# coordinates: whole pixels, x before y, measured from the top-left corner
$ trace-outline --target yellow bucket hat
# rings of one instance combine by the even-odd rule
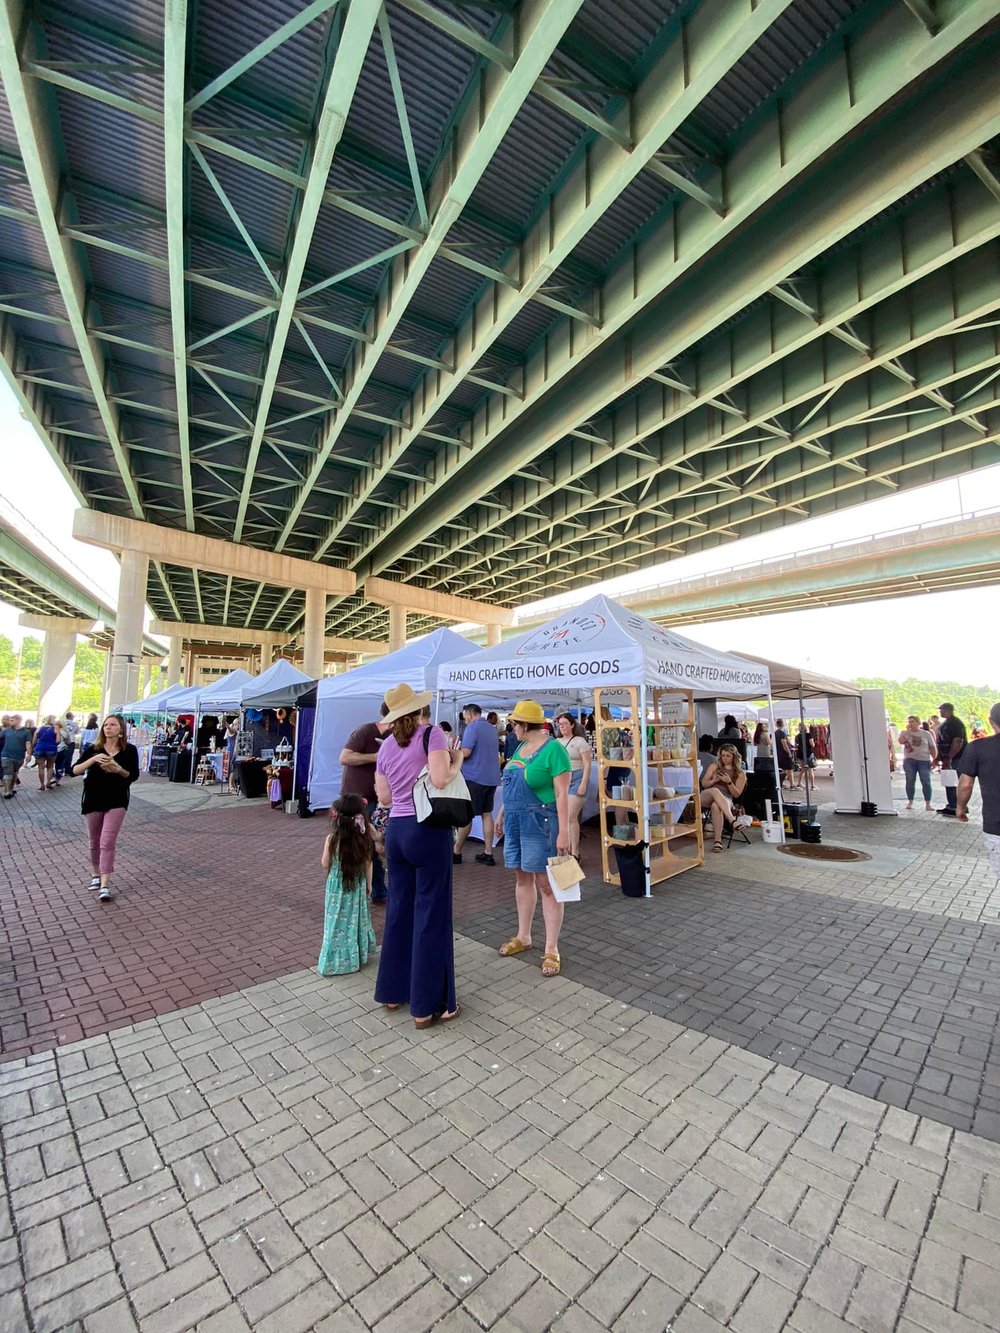
[[[543,725],[545,720],[543,709],[537,702],[526,700],[520,700],[510,714],[510,720],[531,725]]]

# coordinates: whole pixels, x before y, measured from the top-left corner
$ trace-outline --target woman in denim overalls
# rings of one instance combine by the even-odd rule
[[[546,874],[548,856],[569,852],[568,809],[570,762],[563,747],[544,733],[544,715],[539,704],[521,700],[510,715],[520,744],[504,769],[502,781],[503,806],[497,818],[496,835],[504,838],[504,866],[517,872],[515,887],[519,931],[498,950],[504,956],[513,956],[531,948],[531,929],[540,890],[547,938],[541,968],[544,977],[560,974],[559,937],[565,906],[554,898]],[[532,765],[545,749],[545,762]]]

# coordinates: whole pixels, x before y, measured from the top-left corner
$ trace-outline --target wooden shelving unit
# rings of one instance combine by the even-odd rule
[[[620,884],[612,848],[646,841],[650,886],[704,863],[704,855],[693,695],[689,692],[620,687],[595,690],[595,713],[603,875],[609,883]],[[634,837],[616,838],[607,832],[607,811],[618,811],[620,824],[634,814]],[[614,798],[607,791],[607,775],[611,768],[629,776],[630,797]],[[629,719],[616,720],[602,715],[605,707],[610,704],[628,709]],[[694,822],[679,822],[688,802],[693,802]],[[654,790],[673,789],[674,795],[653,796]]]

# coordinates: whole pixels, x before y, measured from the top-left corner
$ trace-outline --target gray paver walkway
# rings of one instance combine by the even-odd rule
[[[370,974],[330,981],[305,972],[3,1067],[4,1200],[0,1218],[0,1327],[37,1333],[127,1333],[376,1330],[672,1330],[677,1333],[856,1330],[872,1333],[970,1333],[994,1326],[1000,1275],[1000,1146],[882,1104],[612,999],[565,977],[552,981],[469,940],[458,940],[463,1022],[417,1034],[406,1016],[373,1007]]]
[[[875,903],[706,872],[682,877],[651,900],[625,900],[611,887],[589,880],[563,939],[564,971],[609,995],[800,1070],[1000,1141],[1000,927],[933,914],[885,908]],[[456,928],[474,939],[494,944],[510,935],[512,912],[509,903],[459,918]],[[539,958],[525,956],[511,965],[537,966]]]

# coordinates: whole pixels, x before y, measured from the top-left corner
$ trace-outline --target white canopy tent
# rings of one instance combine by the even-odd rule
[[[147,697],[127,704],[122,707],[122,713],[128,716],[151,716],[161,712],[172,711],[172,699],[186,692],[186,687],[178,682],[158,692]]]
[[[501,707],[525,696],[553,707],[593,706],[593,690],[622,688],[622,701],[629,699],[624,687],[638,687],[640,716],[646,716],[647,689],[691,691],[695,698],[746,698],[769,696],[769,679],[766,667],[736,655],[718,652],[659,625],[600,594],[576,608],[527,633],[441,667],[438,678],[440,701],[457,707],[472,700]],[[587,817],[595,810],[597,775],[595,769],[583,815]],[[646,766],[640,768],[645,786],[650,782]],[[648,825],[643,832],[648,845]]]
[[[527,633],[440,667],[437,684],[442,695],[463,698],[499,697],[509,700],[527,696],[555,706],[589,698],[594,688],[636,685],[692,691],[695,698],[758,698],[769,694],[769,676],[766,666],[740,656],[718,652],[663,627],[600,594],[578,607]]]
[[[838,813],[864,813],[895,814],[888,763],[884,695],[881,690],[871,690],[803,668],[760,658],[752,658],[767,668],[772,682],[772,698],[797,701],[801,725],[805,725],[806,716],[821,712],[830,719],[834,762],[835,808]],[[809,768],[805,772],[807,805],[809,801]],[[806,699],[816,701],[814,712],[806,707]]]
[[[286,690],[293,686],[311,684],[313,679],[286,659],[280,658],[259,675],[239,689],[239,707],[252,706],[252,701],[258,696],[280,690]]]
[[[239,708],[241,688],[252,683],[253,677],[242,668],[237,668],[209,685],[189,687],[170,699],[168,711],[174,714],[233,711]]]
[[[311,752],[307,784],[310,808],[327,808],[339,793],[341,782],[340,754],[348,737],[357,726],[377,719],[385,693],[394,686],[406,682],[418,691],[437,688],[439,665],[477,651],[475,646],[450,629],[443,628],[407,644],[403,648],[340,675],[319,680],[315,689],[315,722],[311,740]],[[311,693],[302,697],[301,705],[307,707],[312,700]]]

